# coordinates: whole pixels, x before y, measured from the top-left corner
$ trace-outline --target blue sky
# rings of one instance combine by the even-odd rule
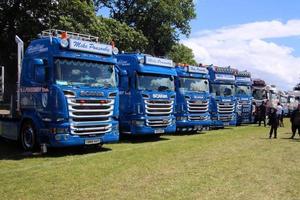
[[[191,21],[192,34],[188,38],[181,36],[181,42],[193,50],[197,61],[206,64],[213,64],[221,66],[232,66],[241,70],[247,70],[251,72],[254,78],[261,78],[265,80],[270,84],[274,84],[284,90],[291,90],[294,85],[300,80],[300,0],[199,0],[195,0],[197,17]],[[108,16],[108,10],[101,10],[101,15]]]
[[[230,65],[239,69],[246,69],[252,73],[254,77],[265,79],[268,83],[276,85],[285,90],[289,90],[299,81],[300,71],[300,1],[294,0],[197,0],[196,3],[197,18],[191,22],[192,31],[189,38],[181,37],[181,42],[189,47],[193,49],[197,61],[209,64],[213,63],[217,65],[226,66]]]

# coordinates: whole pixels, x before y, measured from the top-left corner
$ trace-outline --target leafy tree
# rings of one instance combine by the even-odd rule
[[[154,54],[160,56],[165,55],[179,39],[179,35],[183,34],[187,36],[190,34],[190,27],[189,23],[191,19],[195,18],[195,8],[193,0],[122,0],[124,1],[116,0],[94,0],[97,9],[104,7],[109,8],[111,17],[119,21],[124,22],[130,26],[142,31],[148,40],[149,44],[146,49],[148,53]]]
[[[194,55],[191,49],[186,46],[182,44],[177,44],[173,46],[171,50],[168,54],[168,58],[169,57],[176,63],[180,63],[193,65],[197,65],[197,62],[195,60]]]

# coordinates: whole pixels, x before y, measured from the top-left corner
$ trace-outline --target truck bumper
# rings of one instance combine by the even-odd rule
[[[212,122],[211,120],[199,121],[191,121],[185,120],[187,121],[181,121],[177,120],[176,123],[177,131],[185,131],[200,130],[204,127],[208,127],[211,126]]]
[[[119,136],[118,123],[114,121],[112,131],[101,135],[90,136],[86,135],[86,136],[82,135],[82,136],[70,134],[71,133],[59,133],[53,134],[49,132],[47,133],[49,134],[43,134],[42,138],[39,143],[45,143],[50,147],[60,147],[81,146],[94,144],[97,144],[114,143],[119,141]]]
[[[163,134],[170,134],[175,132],[176,130],[176,125],[174,124],[171,125],[163,128],[154,128],[146,126],[136,126],[132,125],[131,128],[131,134],[136,135],[140,135]]]
[[[232,126],[236,126],[237,123],[236,120],[232,120],[228,122],[224,122],[219,120],[216,120],[212,121],[212,127],[221,127]]]

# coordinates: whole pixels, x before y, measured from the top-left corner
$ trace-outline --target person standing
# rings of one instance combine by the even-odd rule
[[[259,126],[261,126],[261,121],[265,122],[264,123],[264,127],[266,127],[266,106],[264,100],[261,105],[259,107]]]
[[[282,126],[281,121],[282,114],[283,112],[283,108],[279,102],[278,101],[277,106],[276,110],[278,111],[276,111],[278,122],[279,125]]]
[[[290,139],[294,139],[296,132],[298,129],[298,133],[300,137],[300,105],[299,103],[297,109],[293,111],[290,118],[292,131],[292,137],[291,135]]]
[[[276,112],[277,110],[275,108],[271,107],[270,110],[268,118],[269,119],[268,123],[270,126],[269,139],[271,139],[274,132],[274,137],[276,140],[277,136],[278,120],[278,118]]]
[[[257,120],[256,114],[257,112],[256,102],[252,102],[252,123],[256,124]]]

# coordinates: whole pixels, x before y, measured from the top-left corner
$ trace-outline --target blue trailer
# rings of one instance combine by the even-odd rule
[[[49,30],[41,32],[39,39],[32,40],[23,56],[23,43],[21,39],[16,36],[16,41],[18,45],[18,72],[9,76],[17,75],[18,80],[16,90],[12,91],[5,90],[10,93],[11,97],[10,106],[5,110],[1,110],[0,128],[0,136],[14,140],[19,140],[25,150],[33,150],[37,145],[41,145],[44,151],[48,146],[53,147],[80,146],[85,145],[100,145],[104,143],[117,142],[119,138],[118,123],[118,109],[119,101],[117,83],[117,71],[115,67],[117,61],[113,54],[114,48],[110,45],[99,43],[97,37],[75,33],[56,30]]]
[[[120,107],[120,116],[119,120],[120,124],[120,132],[124,134],[140,135],[144,134],[153,135],[160,135],[166,133],[174,133],[176,130],[176,125],[174,113],[174,105],[176,96],[174,82],[174,78],[177,74],[172,60],[154,57],[149,55],[132,53],[117,54],[118,65],[121,71],[120,76]]]
[[[176,66],[177,74],[178,75],[175,79],[176,95],[176,123],[177,131],[184,132],[195,132],[207,127],[211,126],[211,119],[209,111],[210,98],[209,87],[209,79],[208,71],[205,67],[199,66],[189,66],[185,65],[183,66]]]
[[[250,72],[244,71],[238,71],[236,75],[236,92],[235,92],[237,103],[236,113],[237,115],[237,123],[238,125],[243,124],[247,124],[251,123],[252,115],[252,98],[253,100],[252,93],[252,83],[251,76]]]
[[[236,70],[229,67],[219,67],[210,65],[212,66],[208,66],[210,86],[211,98],[211,102],[210,107],[211,111],[212,127],[219,128],[223,128],[222,127],[231,125],[236,126],[236,117],[235,110],[236,106],[235,87],[235,76]]]

